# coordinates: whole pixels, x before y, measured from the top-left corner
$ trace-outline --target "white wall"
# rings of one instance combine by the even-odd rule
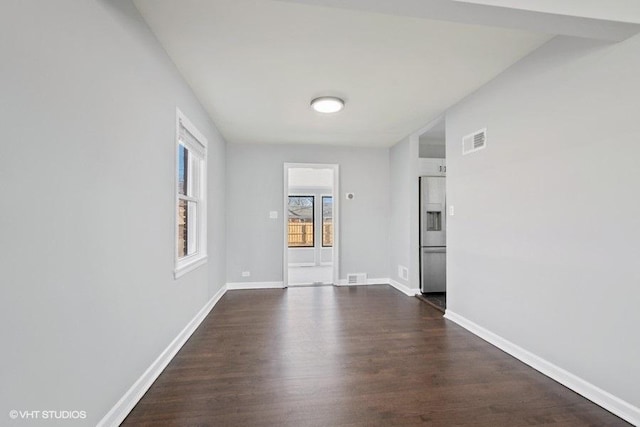
[[[556,38],[452,109],[447,115],[448,200],[457,213],[448,221],[448,309],[631,404],[640,407],[640,334],[636,331],[640,321],[640,273],[637,267],[640,237],[640,139],[640,35],[612,46],[582,39]],[[461,137],[487,126],[487,149],[461,157]]]
[[[323,187],[331,189],[333,182],[333,169],[299,168],[291,168],[289,171],[289,179],[288,183],[289,187]]]
[[[418,177],[419,139],[417,135],[412,135],[399,142],[390,149],[389,157],[390,179],[390,212],[389,233],[390,261],[388,277],[409,289],[416,290],[419,286],[419,193],[418,189],[419,181]],[[408,279],[401,278],[398,269],[399,265],[408,269]]]
[[[445,141],[444,138],[442,140],[420,139],[419,144],[419,158],[446,158],[446,152]]]
[[[283,282],[283,244],[284,234],[282,217],[283,201],[283,166],[284,162],[340,164],[340,278],[345,278],[348,273],[366,272],[370,278],[387,277],[388,259],[387,234],[389,181],[388,148],[366,148],[302,145],[229,144],[227,148],[227,176],[228,188],[227,217],[227,282]],[[355,192],[355,198],[349,201],[343,196],[347,192]],[[269,211],[278,211],[279,219],[269,219]],[[251,277],[241,277],[241,271],[251,271]]]
[[[4,0],[0,5],[0,120],[3,134],[0,146],[0,223],[2,228],[0,306],[1,377],[0,386],[0,424],[9,425],[8,410],[85,410],[88,416],[83,425],[95,425],[224,283],[224,213],[225,145],[203,109],[129,1],[56,1]],[[173,279],[174,244],[175,108],[179,107],[209,140],[210,181],[209,264],[177,280]],[[23,419],[14,424],[27,425]]]

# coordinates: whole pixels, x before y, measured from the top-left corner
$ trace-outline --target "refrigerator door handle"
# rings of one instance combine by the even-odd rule
[[[443,247],[422,247],[422,249],[424,252],[431,253],[446,253],[446,246],[441,246]]]

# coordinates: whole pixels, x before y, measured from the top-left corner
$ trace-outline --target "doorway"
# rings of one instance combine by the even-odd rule
[[[339,261],[339,235],[338,164],[302,164],[284,163],[284,239],[283,266],[284,286],[309,286],[332,285],[338,283]]]
[[[419,187],[420,197],[419,201],[420,211],[420,298],[442,311],[446,310],[447,295],[446,278],[446,256],[447,252],[446,233],[447,216],[446,193],[446,127],[444,117],[419,137]]]

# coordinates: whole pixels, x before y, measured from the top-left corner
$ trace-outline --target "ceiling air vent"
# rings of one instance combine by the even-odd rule
[[[486,147],[486,128],[485,128],[468,135],[463,138],[463,155],[465,155],[477,151]]]
[[[366,284],[367,278],[367,274],[365,273],[359,273],[355,274],[348,274],[347,277],[347,283],[350,285],[362,284]]]

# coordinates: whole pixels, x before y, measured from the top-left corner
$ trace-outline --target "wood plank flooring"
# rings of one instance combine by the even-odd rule
[[[407,297],[387,285],[354,287],[312,287],[283,290],[228,291],[124,422],[124,426],[419,426],[543,426],[621,426],[627,423],[443,318],[441,313],[415,298]]]

